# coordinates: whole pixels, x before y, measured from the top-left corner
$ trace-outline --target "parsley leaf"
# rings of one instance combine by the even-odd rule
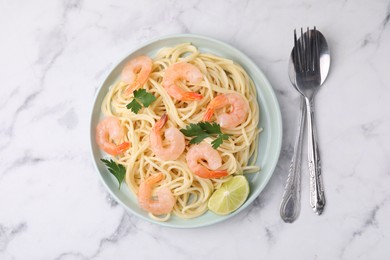
[[[219,124],[215,123],[212,124],[208,122],[200,122],[199,124],[202,129],[203,129],[210,134],[222,134],[221,129]]]
[[[194,138],[190,140],[190,144],[197,144],[199,143],[206,138],[210,136],[207,134],[201,134],[199,135],[198,135]]]
[[[136,114],[137,114],[142,107],[141,104],[138,103],[136,99],[135,99],[131,101],[126,107],[132,111]]]
[[[208,137],[215,136],[216,134],[216,139],[211,142],[212,146],[215,150],[216,149],[222,144],[224,140],[228,140],[229,139],[229,135],[227,134],[223,134],[221,130],[220,125],[216,123],[202,122],[200,122],[196,124],[192,124],[188,125],[185,129],[180,129],[180,130],[185,136],[190,137],[195,137],[189,142],[192,144],[197,144],[201,142],[203,140]]]
[[[132,93],[134,94],[134,98],[126,107],[131,110],[135,113],[137,114],[142,107],[141,104],[145,107],[147,107],[156,100],[156,98],[153,94],[149,93],[144,89],[138,89],[140,90],[136,90]]]
[[[148,93],[145,89],[134,90],[134,97],[144,105],[144,107],[148,107],[150,104],[156,100],[156,97],[152,94]]]
[[[101,160],[107,167],[110,173],[114,175],[118,181],[119,185],[119,188],[117,189],[120,189],[122,183],[126,173],[126,168],[121,164],[119,164],[115,163],[112,159],[108,160],[104,159],[101,159]]]
[[[228,140],[229,139],[229,135],[225,134],[220,134],[222,135],[219,135],[216,139],[211,142],[213,148],[216,149],[222,144],[224,140]]]
[[[180,130],[184,135],[189,137],[194,136],[200,135],[204,133],[204,132],[200,125],[199,124],[201,123],[195,124],[192,123],[185,128],[187,129],[180,129]]]

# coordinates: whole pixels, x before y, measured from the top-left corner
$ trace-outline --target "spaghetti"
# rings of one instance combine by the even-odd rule
[[[102,111],[104,115],[118,118],[126,133],[123,141],[131,143],[131,147],[122,154],[113,159],[126,167],[126,174],[125,179],[128,187],[137,195],[141,183],[148,177],[156,173],[160,172],[165,176],[158,186],[170,188],[176,201],[171,213],[161,216],[157,216],[149,213],[152,218],[162,221],[168,220],[172,213],[181,218],[193,218],[201,215],[207,211],[207,203],[211,194],[234,175],[257,172],[259,168],[253,164],[257,156],[257,139],[261,129],[258,128],[259,116],[259,108],[256,98],[256,92],[253,82],[242,67],[230,60],[212,54],[202,53],[193,45],[187,43],[161,49],[153,59],[151,72],[147,80],[141,87],[156,97],[156,101],[136,114],[125,107],[131,101],[132,96],[124,95],[127,85],[122,81],[118,81],[111,87],[106,95],[102,104]],[[223,129],[223,132],[230,135],[229,140],[225,140],[217,149],[222,159],[222,165],[220,169],[227,171],[229,175],[225,177],[216,179],[203,179],[193,174],[186,163],[186,155],[191,145],[187,143],[190,138],[186,137],[186,149],[176,160],[165,161],[157,157],[150,147],[149,136],[155,123],[165,112],[168,116],[167,126],[181,129],[192,123],[196,124],[202,121],[208,104],[216,96],[229,93],[238,93],[246,99],[249,105],[248,115],[245,121],[232,129]],[[162,85],[163,78],[166,70],[169,66],[179,62],[186,62],[196,66],[203,75],[202,82],[193,86],[188,86],[183,82],[176,82],[183,90],[199,93],[204,98],[194,101],[180,101],[173,98],[169,95]],[[229,108],[222,108],[220,113],[229,112]],[[211,143],[212,139],[208,137],[202,142]]]

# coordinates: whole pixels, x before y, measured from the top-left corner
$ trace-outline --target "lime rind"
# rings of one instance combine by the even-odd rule
[[[236,176],[227,182],[223,184],[220,188],[213,193],[210,198],[208,204],[209,209],[216,214],[221,215],[227,215],[233,212],[239,208],[246,200],[249,194],[249,185],[247,180],[244,176]]]

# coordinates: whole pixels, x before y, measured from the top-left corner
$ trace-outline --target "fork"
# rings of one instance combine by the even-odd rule
[[[310,203],[315,212],[319,215],[322,213],[325,205],[325,199],[322,180],[320,158],[317,140],[316,128],[314,124],[314,112],[313,107],[314,101],[314,97],[318,89],[321,85],[320,62],[319,54],[318,39],[315,26],[311,32],[307,27],[307,31],[304,35],[301,28],[301,39],[297,41],[296,32],[294,30],[294,42],[296,48],[293,55],[293,62],[296,72],[296,88],[303,96],[305,100],[307,113],[308,137],[308,162],[310,177]]]

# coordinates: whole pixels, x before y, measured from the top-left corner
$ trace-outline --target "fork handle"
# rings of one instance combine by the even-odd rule
[[[318,146],[316,128],[314,122],[314,116],[313,101],[305,97],[307,111],[307,115],[308,137],[308,163],[310,179],[310,204],[316,214],[320,215],[323,212],[325,204],[325,198],[323,185],[322,178],[321,168],[321,164]]]
[[[294,146],[293,156],[291,160],[290,167],[286,184],[282,200],[280,207],[280,214],[282,219],[287,223],[291,223],[296,220],[299,214],[300,210],[300,186],[301,164],[302,144],[302,140],[305,121],[306,111],[306,107],[305,102],[303,96],[301,96],[300,103],[300,110],[298,122],[298,132],[297,130]]]

